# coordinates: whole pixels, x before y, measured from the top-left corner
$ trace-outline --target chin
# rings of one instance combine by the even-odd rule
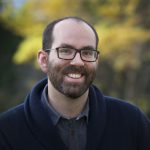
[[[65,88],[64,87],[63,91],[61,91],[64,95],[70,98],[75,99],[81,97],[87,90],[87,88],[82,88],[78,86],[78,87],[73,88],[75,87],[68,87],[67,89]]]
[[[65,95],[65,96],[72,99],[76,99],[82,96],[84,93],[80,95],[77,93],[68,93],[66,94]]]

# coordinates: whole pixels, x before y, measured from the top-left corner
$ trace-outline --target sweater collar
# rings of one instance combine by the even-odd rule
[[[41,98],[43,90],[47,83],[47,79],[45,79],[37,83],[37,84],[32,90],[29,94],[25,102],[25,111],[26,117],[29,127],[34,135],[39,141],[43,145],[48,149],[52,149],[50,148],[57,149],[66,150],[66,148],[64,144],[58,134],[54,125],[42,103]],[[103,134],[106,121],[106,104],[103,96],[99,90],[94,86],[92,85],[89,90],[89,112],[87,130],[87,145],[86,150],[96,150],[96,148],[100,142],[101,139]]]

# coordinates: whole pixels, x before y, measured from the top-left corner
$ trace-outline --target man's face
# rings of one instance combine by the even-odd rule
[[[57,50],[52,50],[49,55],[48,70],[48,77],[52,85],[55,89],[68,97],[73,98],[77,98],[79,97],[86,92],[93,81],[95,77],[96,68],[97,66],[97,62],[86,62],[82,60],[81,61],[80,55],[78,52],[73,60],[67,60],[59,59],[57,56]],[[72,20],[66,20],[56,24],[53,34],[54,36],[54,41],[51,49],[55,49],[57,47],[70,47],[78,49],[81,49],[87,47],[92,47],[94,50],[96,46],[95,36],[94,33],[91,28],[87,25],[83,23],[79,22],[76,22]]]

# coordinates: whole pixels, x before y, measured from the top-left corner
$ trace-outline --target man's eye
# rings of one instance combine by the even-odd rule
[[[65,54],[71,54],[72,52],[72,50],[68,48],[63,48],[59,49],[59,52]]]
[[[87,56],[92,56],[93,55],[93,51],[89,50],[83,50],[82,53],[82,55]]]

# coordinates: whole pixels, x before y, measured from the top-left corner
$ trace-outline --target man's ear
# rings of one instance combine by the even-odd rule
[[[48,55],[45,51],[41,50],[39,50],[37,56],[37,60],[40,67],[43,72],[46,73],[48,72]]]

